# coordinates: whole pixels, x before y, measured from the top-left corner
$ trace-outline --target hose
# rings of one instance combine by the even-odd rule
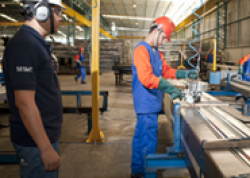
[[[198,23],[199,25],[202,19],[201,16],[198,15],[195,11],[200,8],[201,8],[204,3],[203,4],[203,0],[200,0],[201,4],[192,10],[192,12],[199,20],[198,22],[194,23],[191,27],[192,32],[196,33],[196,34],[198,37],[190,42],[189,43],[189,47],[195,51],[197,53],[188,59],[188,63],[192,68],[193,66],[194,70],[191,70],[187,72],[186,72],[185,76],[187,84],[188,82],[188,74],[194,72],[198,74],[199,71],[200,70],[189,62],[200,54],[199,53],[196,48],[192,46],[192,42],[193,43],[200,39],[200,33],[193,28],[198,25]],[[204,6],[204,11],[205,9],[205,4]],[[198,86],[198,82],[197,84],[196,88]],[[200,45],[201,47],[201,42]],[[197,62],[198,64],[198,59]],[[198,76],[197,77],[198,79]]]

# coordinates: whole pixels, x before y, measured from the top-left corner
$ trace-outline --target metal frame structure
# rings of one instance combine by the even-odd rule
[[[237,97],[234,99],[237,100],[241,98],[243,98],[245,102],[244,106],[245,108],[250,106],[250,97],[244,97],[242,94],[235,91],[231,88],[231,77],[229,72],[227,75],[227,85],[226,87],[222,86],[220,87],[220,91],[210,91],[206,93],[213,95],[214,96],[233,96]],[[247,115],[250,116],[250,112],[246,110],[247,111],[243,111],[242,108],[239,108],[237,109],[243,113],[243,115]]]
[[[77,102],[77,107],[63,107],[63,113],[84,113],[88,114],[88,129],[87,133],[89,134],[92,129],[92,108],[88,107],[81,107],[81,97],[82,95],[87,96],[92,95],[92,91],[61,91],[62,95],[71,95],[76,96]],[[15,151],[0,151],[0,164],[13,163],[18,163],[19,161]],[[97,109],[102,113],[106,111],[107,111],[108,105],[108,91],[100,91],[99,94],[100,95],[104,97],[103,102],[103,106],[100,108]],[[10,113],[9,108],[0,108],[2,114],[3,113]]]
[[[224,50],[226,48],[227,30],[227,4],[228,0],[224,0],[222,5],[221,6],[219,1],[217,1],[217,26],[216,30],[217,40],[217,51]]]
[[[215,12],[217,12],[216,24],[216,28],[211,29],[210,30],[211,24],[210,22],[208,25],[208,29],[210,29],[201,33],[201,35],[204,35],[211,32],[216,32],[217,37],[217,41],[218,47],[217,45],[217,50],[232,49],[246,47],[250,47],[250,43],[249,41],[249,45],[241,45],[240,42],[240,24],[242,21],[250,19],[250,16],[245,17],[243,18],[239,18],[240,16],[240,4],[243,3],[239,0],[238,1],[238,19],[232,22],[228,23],[227,18],[228,20],[228,3],[232,1],[233,0],[216,0],[215,2],[217,7],[216,9],[212,11],[205,15],[205,17],[210,15]],[[227,42],[228,34],[228,33],[227,29],[230,25],[238,23],[237,41],[236,46],[228,46]],[[181,34],[183,29],[184,31],[187,29],[185,25],[184,27],[178,28],[178,32],[174,34],[174,38],[181,38],[182,36]],[[195,38],[192,34],[190,38],[194,39]],[[193,22],[196,19],[192,19]]]
[[[144,151],[145,157],[145,171],[146,177],[144,178],[157,178],[157,170],[162,169],[176,169],[187,168],[187,158],[183,157],[182,155],[184,150],[181,141],[181,105],[177,102],[174,106],[174,142],[173,147],[167,149],[168,152],[165,154],[153,154],[147,155]]]
[[[191,178],[205,177],[215,177],[217,178],[224,177],[224,173],[220,170],[219,166],[215,164],[209,152],[204,150],[210,149],[204,146],[210,143],[205,140],[200,140],[194,132],[192,125],[190,125],[188,119],[187,120],[182,117],[181,111],[181,107],[180,103],[176,103],[173,110],[174,120],[174,143],[173,147],[167,149],[167,154],[153,154],[147,155],[144,151],[145,157],[145,173],[144,178],[157,178],[157,170],[171,169],[175,169],[188,168]],[[234,96],[238,94],[232,91],[224,90],[226,91],[214,92],[208,92],[209,94],[216,95],[227,95]],[[192,110],[192,108],[182,108],[186,109],[185,113],[189,113],[191,112],[195,115]]]

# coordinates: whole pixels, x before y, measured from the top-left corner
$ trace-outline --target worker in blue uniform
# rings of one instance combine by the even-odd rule
[[[77,67],[80,71],[80,72],[77,76],[76,78],[75,76],[76,83],[78,79],[81,78],[81,84],[86,84],[85,80],[86,76],[86,71],[85,67],[82,63],[84,62],[84,48],[82,47],[79,48],[79,53],[76,55],[75,60],[77,63]]]
[[[250,74],[250,59],[249,61],[250,57],[250,54],[245,55],[243,58],[242,57],[239,61],[239,68],[238,73],[241,74],[242,74],[242,80],[245,81],[250,81],[250,76],[245,74]]]
[[[213,63],[213,52],[212,48],[209,52],[209,54],[204,58],[206,59],[208,63]]]
[[[145,172],[144,167],[145,154],[155,154],[157,148],[158,122],[158,117],[159,113],[162,109],[162,99],[163,93],[168,93],[172,99],[178,98],[182,99],[182,95],[181,90],[175,87],[164,79],[173,78],[175,79],[184,78],[187,71],[174,69],[169,66],[161,53],[158,49],[158,46],[162,45],[166,40],[170,41],[170,38],[175,28],[175,25],[171,19],[167,17],[160,17],[155,20],[145,40],[140,42],[135,48],[132,57],[132,89],[134,106],[137,117],[137,122],[134,135],[132,146],[131,169],[131,178],[141,178]],[[189,77],[194,79],[198,78],[196,73],[189,73]]]

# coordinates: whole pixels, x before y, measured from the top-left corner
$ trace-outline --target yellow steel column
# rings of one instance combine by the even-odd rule
[[[97,6],[98,7],[92,9],[92,60],[91,70],[92,84],[92,129],[86,142],[88,143],[95,142],[104,142],[104,136],[100,128],[99,123],[99,52],[100,38],[99,34],[100,26],[100,0],[92,0],[92,5],[93,7]]]
[[[213,71],[216,71],[216,57],[217,59],[216,53],[216,49],[217,47],[216,42],[216,38],[212,38],[213,50]]]
[[[184,53],[183,55],[184,51],[184,45],[182,45],[181,48],[181,62],[180,66],[177,67],[177,69],[185,69],[185,66],[183,65]]]

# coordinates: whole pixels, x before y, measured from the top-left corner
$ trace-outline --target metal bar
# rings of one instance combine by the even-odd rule
[[[88,29],[89,35],[88,39],[92,39],[92,31],[90,27]]]
[[[92,28],[92,63],[91,67],[92,67],[91,71],[92,81],[92,129],[86,142],[89,143],[94,142],[98,142],[103,143],[104,141],[104,136],[100,128],[99,123],[99,72],[99,48],[100,44],[99,37],[100,39],[99,33],[100,23],[100,0],[92,0],[92,4],[94,7],[95,3],[97,3],[95,8],[92,9],[92,17],[93,27],[95,27],[96,28]]]
[[[19,160],[17,154],[16,156],[16,152],[0,152],[0,164],[13,163],[19,163]]]
[[[69,47],[70,45],[70,40],[69,42],[70,34],[70,30],[69,19],[67,19],[68,23],[67,30],[67,43]]]
[[[173,151],[180,152],[181,150],[181,141],[180,143],[181,137],[181,130],[180,132],[181,128],[180,126],[181,112],[181,105],[178,103],[177,102],[174,106],[174,116],[175,120],[174,123],[175,121],[174,126],[174,146],[173,146],[175,150]]]
[[[64,95],[75,95],[79,94],[84,95],[92,95],[92,91],[61,91],[61,94]],[[100,91],[99,94],[104,96],[108,96],[108,91]]]
[[[75,21],[76,21],[74,16],[73,21],[73,38],[72,45],[74,45],[75,37]]]
[[[81,94],[79,92],[77,95],[77,107],[81,107]]]
[[[226,103],[221,101],[202,101],[198,103],[191,103],[181,102],[180,105],[181,103],[181,108],[200,108],[215,107],[229,107],[230,105],[230,103]]]
[[[242,140],[238,141],[237,139],[237,141],[224,139],[218,139],[213,141],[211,140],[209,141],[204,144],[204,148],[207,149],[212,149],[227,148],[244,147],[246,147],[244,148],[250,147],[250,141],[248,140]]]
[[[186,165],[184,159],[181,158],[176,155],[177,156],[171,156],[164,154],[158,154],[156,155],[147,155],[146,160],[146,173],[149,174],[153,171],[157,170],[158,169],[171,169],[169,168],[175,169],[186,168]]]
[[[210,92],[205,92],[207,93],[214,96],[235,96],[239,93],[237,93],[233,91],[208,91]]]
[[[145,39],[145,36],[118,36],[115,38],[120,39]]]
[[[85,26],[84,28],[84,32],[85,38],[84,37],[85,41],[87,39],[88,31],[88,27]]]
[[[230,78],[231,74],[229,72],[227,75],[227,90],[230,90],[230,86],[231,76]]]
[[[216,51],[217,47],[216,43],[216,39],[212,39],[213,47],[213,71],[216,71],[216,60],[217,56],[215,55],[217,55]]]
[[[237,46],[239,46],[239,40],[240,34],[239,36],[240,23],[238,23],[238,33]],[[240,12],[240,0],[238,0],[238,18],[239,20]]]

